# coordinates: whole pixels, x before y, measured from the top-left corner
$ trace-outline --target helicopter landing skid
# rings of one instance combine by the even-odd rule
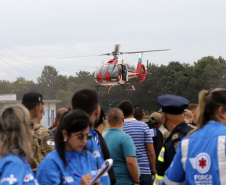
[[[135,88],[132,84],[128,83],[124,83],[126,84],[120,84],[122,88],[123,87],[125,90],[129,91],[127,90],[135,90]],[[127,89],[123,86],[126,85],[130,85],[131,89]]]
[[[133,85],[129,83],[121,84],[120,83],[116,85],[120,85],[123,89],[127,91],[130,90],[135,90],[134,86]],[[106,91],[108,94],[110,90],[113,85],[106,86],[102,85],[97,85],[99,86],[94,86],[97,88],[97,92],[99,92],[99,87],[105,87],[106,88],[107,87]],[[130,85],[131,89],[127,89],[123,86],[126,85]]]

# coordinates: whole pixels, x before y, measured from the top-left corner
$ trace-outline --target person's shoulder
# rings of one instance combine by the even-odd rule
[[[184,122],[183,124],[182,122],[182,125],[180,129],[180,132],[185,135],[187,135],[191,130],[195,129],[195,127],[189,124]]]
[[[39,132],[43,132],[48,131],[49,133],[49,130],[45,127],[41,125],[40,125],[38,129]]]
[[[9,168],[9,169],[13,167],[14,171],[16,170],[14,169],[23,169],[24,165],[25,165],[25,161],[23,161],[20,157],[16,155],[11,155],[11,154],[6,156],[2,158],[1,157],[0,164],[0,169],[5,169]]]
[[[55,139],[54,138],[52,134],[48,129],[43,126],[40,126],[38,130],[36,130],[36,133],[40,136],[45,140],[51,139]]]
[[[24,163],[22,159],[18,156],[14,154],[9,154],[11,155],[8,155],[4,157],[1,159],[3,163],[7,163],[11,162],[16,164],[20,164]]]
[[[122,133],[120,137],[122,137],[120,139],[122,142],[127,141],[131,141],[129,140],[133,141],[132,137],[128,134],[124,133]]]
[[[42,165],[43,166],[48,166],[54,163],[61,163],[62,161],[57,151],[58,150],[54,150],[52,151],[45,156],[45,158],[41,161],[40,166]]]

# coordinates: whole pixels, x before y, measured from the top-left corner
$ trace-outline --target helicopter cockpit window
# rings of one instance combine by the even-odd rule
[[[97,76],[100,72],[101,74],[102,68],[105,66],[103,65],[101,66],[99,66],[96,70],[94,75],[97,80]]]
[[[109,64],[109,68],[108,71],[110,75],[110,77],[112,81],[116,81],[118,77],[118,66],[115,64],[111,64],[110,66]]]
[[[97,76],[100,72],[101,74],[101,76],[106,76],[106,73],[110,73],[109,74],[111,81],[116,81],[118,77],[118,66],[115,64],[111,64],[109,65],[105,65],[101,66],[95,71],[95,75],[94,75],[97,80]],[[107,79],[102,78],[101,81],[105,81]]]

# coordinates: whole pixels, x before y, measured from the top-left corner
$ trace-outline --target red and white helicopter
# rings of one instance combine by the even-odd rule
[[[132,84],[128,83],[128,80],[132,78],[138,78],[140,84],[145,80],[146,76],[146,74],[150,74],[152,73],[147,73],[144,64],[142,64],[142,54],[146,52],[169,51],[168,50],[170,49],[154,50],[143,51],[129,52],[119,52],[119,45],[115,45],[115,50],[111,53],[103,54],[99,56],[106,55],[112,55],[115,57],[114,58],[110,60],[105,64],[98,67],[95,71],[94,76],[97,84],[97,91],[99,87],[107,87],[107,93],[110,91],[111,87],[117,85],[121,85],[123,88],[123,85],[128,84],[131,86],[132,90],[136,90]],[[124,63],[123,59],[118,59],[118,55],[127,54],[136,54],[134,53],[139,53],[139,58],[136,70],[131,70],[127,68],[127,67]]]

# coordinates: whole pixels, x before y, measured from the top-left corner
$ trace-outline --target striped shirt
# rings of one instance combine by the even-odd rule
[[[143,122],[139,121],[138,121],[134,118],[129,118],[124,120],[124,125],[123,129],[125,132],[127,134],[131,136],[133,140],[136,147],[136,155],[138,163],[140,170],[140,174],[151,174],[150,165],[147,151],[146,147],[146,143],[153,143],[153,139],[152,139],[150,130],[147,124]]]

